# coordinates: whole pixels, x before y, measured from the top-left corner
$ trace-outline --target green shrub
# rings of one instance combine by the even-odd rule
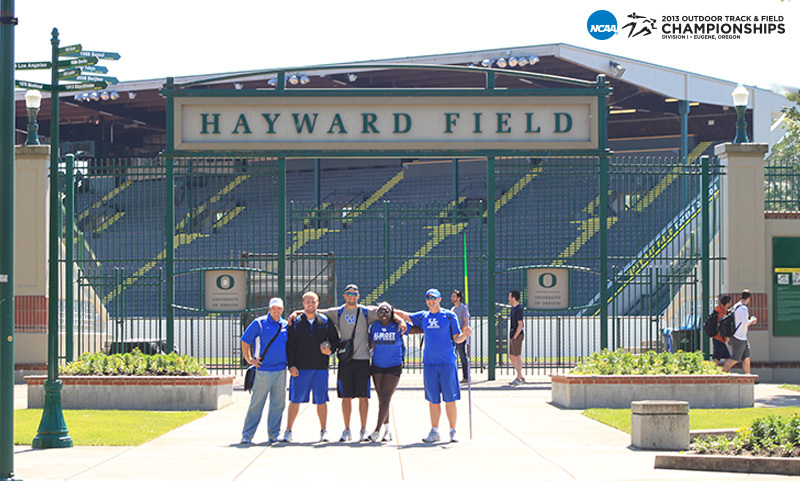
[[[748,428],[739,429],[733,439],[729,440],[724,436],[713,438],[698,439],[690,446],[693,450],[701,454],[707,453],[714,454],[720,453],[737,454],[747,453],[777,456],[797,456],[800,439],[800,416],[793,414],[789,416],[769,416],[755,419]]]
[[[591,354],[586,360],[571,370],[571,374],[588,375],[658,375],[681,374],[723,374],[721,367],[703,359],[703,352],[687,352],[679,351],[675,353],[658,353],[651,351],[636,355],[622,350],[612,351],[606,349],[602,351]]]
[[[76,361],[60,367],[60,373],[64,375],[82,375],[107,376],[118,375],[149,376],[155,375],[172,376],[204,376],[208,374],[206,367],[190,356],[186,355],[179,356],[175,353],[167,354],[145,355],[137,348],[132,353],[107,355],[102,353],[84,353]]]

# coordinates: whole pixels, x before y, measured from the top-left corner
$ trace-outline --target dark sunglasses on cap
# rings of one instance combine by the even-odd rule
[[[426,296],[426,300],[434,300],[439,299],[439,297],[431,295],[427,295],[429,296]]]
[[[347,296],[354,297],[359,295],[359,293],[357,292],[345,292],[344,294]]]

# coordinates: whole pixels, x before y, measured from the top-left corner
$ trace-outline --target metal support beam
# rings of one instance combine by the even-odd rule
[[[701,262],[702,288],[702,316],[706,316],[710,311],[710,298],[711,294],[710,277],[710,219],[709,170],[709,160],[708,156],[702,156],[701,161],[701,240],[702,257]],[[707,358],[710,353],[710,339],[706,336],[702,334],[702,349]]]
[[[487,160],[487,265],[487,269],[489,273],[487,284],[487,317],[488,339],[488,380],[496,380],[497,349],[496,351],[497,336],[495,314],[496,284],[496,264],[495,247],[496,221],[494,208],[495,204],[495,157],[489,156]]]
[[[14,297],[14,187],[15,159],[14,145],[15,125],[14,70],[14,28],[16,24],[13,0],[2,0],[0,7],[0,66],[0,207],[0,248],[0,479],[12,479],[14,475],[14,315],[15,308]]]
[[[287,241],[286,236],[286,213],[287,209],[286,188],[286,159],[283,157],[278,157],[278,220],[277,224],[278,232],[278,251],[277,255],[278,269],[278,294],[286,303],[286,279],[287,275],[286,266],[286,261],[287,257],[286,246]]]

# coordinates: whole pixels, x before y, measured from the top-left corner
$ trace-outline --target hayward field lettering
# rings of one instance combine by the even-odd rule
[[[329,150],[336,151],[446,149],[453,150],[476,149],[595,149],[598,144],[598,131],[596,123],[597,101],[595,97],[541,97],[520,99],[515,97],[424,97],[412,98],[390,97],[313,97],[305,98],[227,99],[223,102],[215,98],[175,98],[176,150],[265,150],[288,151]]]

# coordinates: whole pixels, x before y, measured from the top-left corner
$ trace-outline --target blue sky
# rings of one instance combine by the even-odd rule
[[[59,28],[62,46],[80,44],[87,50],[117,51],[123,59],[104,63],[110,74],[124,81],[199,74],[448,53],[561,42],[742,83],[767,87],[771,84],[800,87],[800,63],[787,58],[800,42],[800,0],[723,0],[652,2],[620,0],[603,2],[583,0],[552,3],[510,0],[476,1],[411,0],[389,3],[361,0],[310,0],[290,2],[231,0],[227,2],[200,0],[139,0],[135,2],[114,2],[94,0],[17,0],[16,62],[48,60],[50,55],[50,31]],[[783,16],[784,34],[746,35],[738,40],[664,40],[659,32],[628,39],[628,30],[621,29],[633,12],[662,25],[666,16]],[[598,9],[606,9],[616,16],[621,33],[607,40],[597,40],[588,35],[587,22],[590,15]],[[40,72],[18,72],[16,78],[47,82]]]

